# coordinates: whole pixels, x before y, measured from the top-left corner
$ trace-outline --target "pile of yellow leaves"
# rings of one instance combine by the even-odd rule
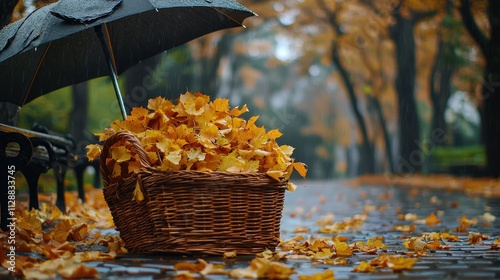
[[[111,123],[111,127],[98,134],[100,141],[105,141],[118,132],[125,131],[132,133],[139,139],[151,165],[163,171],[176,170],[221,171],[235,173],[243,172],[250,173],[265,173],[277,180],[288,180],[294,168],[301,176],[305,177],[307,170],[306,164],[295,162],[292,156],[294,148],[287,145],[278,145],[276,141],[283,134],[277,129],[266,131],[263,126],[256,126],[257,116],[251,117],[248,121],[238,116],[249,110],[245,105],[241,109],[237,107],[230,109],[229,100],[218,98],[210,102],[210,96],[199,93],[186,92],[180,96],[176,104],[162,97],[150,99],[147,108],[139,107],[133,108],[130,115],[123,121],[117,120]],[[141,166],[139,158],[129,143],[122,143],[118,142],[111,146],[106,164],[109,170],[113,170],[112,177],[118,179],[127,177],[131,174],[139,172]],[[87,146],[88,151],[87,156],[91,161],[101,155],[103,146],[96,144]]]
[[[15,267],[15,274],[30,279],[53,279],[59,276],[63,278],[94,278],[98,276],[98,271],[93,267],[86,266],[84,262],[113,259],[117,254],[126,253],[123,242],[117,234],[103,234],[97,229],[108,228],[114,228],[112,217],[105,203],[101,190],[93,190],[87,193],[87,203],[82,203],[74,193],[66,195],[67,214],[62,213],[55,205],[54,197],[48,198],[49,202],[43,202],[39,210],[29,210],[26,202],[20,202],[15,211],[15,230],[16,234],[15,245],[16,250]],[[9,261],[6,257],[11,245],[7,242],[9,231],[4,232],[0,231],[0,264],[6,268],[10,268]],[[90,248],[100,248],[103,250],[90,250]]]

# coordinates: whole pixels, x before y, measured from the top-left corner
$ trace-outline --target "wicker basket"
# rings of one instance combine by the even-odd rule
[[[114,222],[129,251],[140,253],[175,253],[208,254],[218,255],[235,250],[239,254],[253,254],[261,252],[267,248],[273,251],[279,242],[279,233],[286,186],[286,182],[278,182],[263,174],[187,171],[175,171],[163,172],[151,166],[138,139],[130,133],[120,132],[105,141],[101,157],[101,173],[104,183],[104,195],[112,214]],[[131,143],[141,158],[141,170],[137,175],[115,182],[111,181],[110,173],[105,164],[109,149],[114,142],[124,140]],[[138,182],[146,198],[140,204],[133,200],[133,192]]]

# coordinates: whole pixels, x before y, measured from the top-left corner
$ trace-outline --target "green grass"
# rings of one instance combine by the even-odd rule
[[[485,148],[480,145],[476,145],[472,146],[454,147],[442,146],[438,146],[431,154],[429,160],[432,166],[444,168],[452,166],[466,165],[470,165],[483,166],[486,161],[485,152]]]

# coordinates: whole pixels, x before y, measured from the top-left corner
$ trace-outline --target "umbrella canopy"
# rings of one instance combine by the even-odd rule
[[[60,0],[59,2],[37,9],[26,17],[4,28],[0,33],[0,100],[17,104],[21,106],[42,95],[63,87],[101,76],[110,75],[113,81],[124,119],[126,115],[116,76],[145,59],[204,35],[222,29],[242,26],[243,20],[255,14],[233,0]]]

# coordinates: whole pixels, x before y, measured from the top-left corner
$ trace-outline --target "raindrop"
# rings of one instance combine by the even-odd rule
[[[155,11],[158,12],[159,12],[158,8],[155,8]]]
[[[35,47],[34,50],[37,51],[37,47]]]

